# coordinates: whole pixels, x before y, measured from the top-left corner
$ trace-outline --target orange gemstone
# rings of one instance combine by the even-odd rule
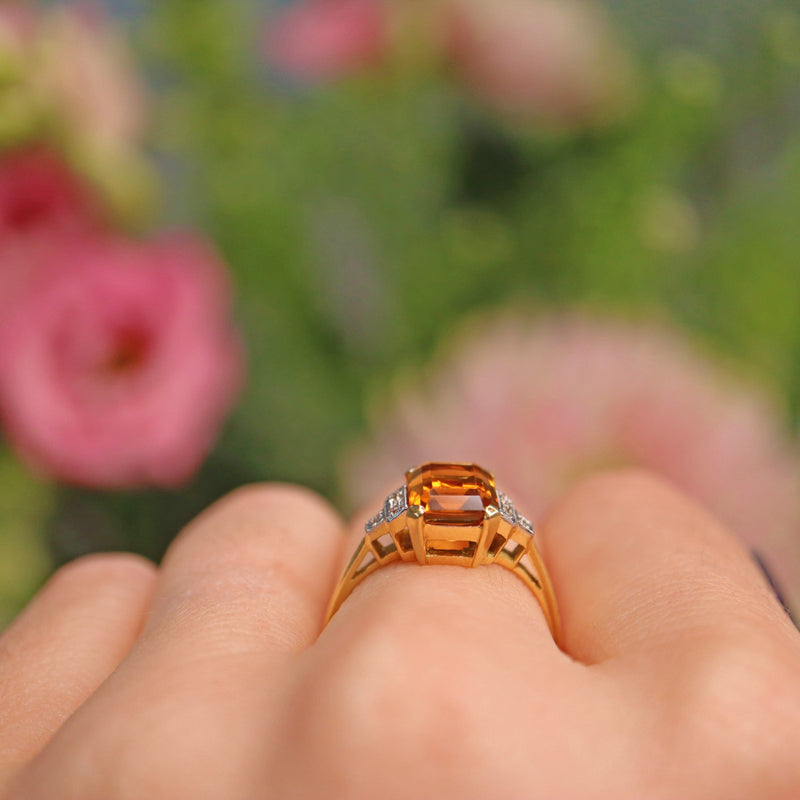
[[[408,498],[409,506],[421,506],[424,511],[424,521],[429,524],[451,526],[476,526],[482,523],[486,508],[491,505],[497,507],[498,501],[494,480],[490,473],[474,464],[466,464],[442,462],[431,462],[407,472]]]

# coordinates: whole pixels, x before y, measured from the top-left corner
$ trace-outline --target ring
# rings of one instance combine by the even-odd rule
[[[358,584],[371,573],[388,564],[399,561],[470,567],[497,564],[514,572],[534,594],[544,613],[551,633],[557,644],[560,639],[560,621],[551,581],[534,541],[534,531],[530,520],[518,513],[511,498],[496,489],[494,478],[490,472],[474,464],[431,462],[407,471],[405,484],[388,495],[381,510],[366,523],[365,534],[338,583],[329,604],[325,620],[326,625]]]

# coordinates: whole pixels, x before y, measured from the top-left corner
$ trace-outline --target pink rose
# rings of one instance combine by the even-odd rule
[[[94,228],[100,224],[100,211],[92,191],[66,164],[56,153],[44,147],[34,146],[0,156],[0,259],[3,250],[12,238],[69,233]]]
[[[100,229],[102,222],[99,204],[87,184],[79,179],[56,153],[44,147],[34,146],[0,156],[0,319],[5,315],[5,307],[12,303],[39,259],[37,251],[48,248],[50,239]]]
[[[192,476],[212,445],[239,388],[242,370],[242,351],[230,317],[230,288],[218,257],[207,245],[193,238],[177,236],[150,243],[137,243],[111,238],[74,238],[56,242],[0,327],[0,408],[7,436],[22,458],[44,474],[70,482],[101,488],[178,485]]]
[[[615,42],[606,19],[598,8],[580,0],[444,0],[443,26],[448,60],[456,74],[487,104],[501,113],[531,119],[558,126],[592,124],[616,116],[630,103],[632,83],[630,64]]]
[[[381,0],[300,0],[279,13],[269,21],[264,41],[263,50],[266,61],[288,75],[307,80],[334,79],[370,66],[380,61],[387,48],[388,24],[385,8]]]

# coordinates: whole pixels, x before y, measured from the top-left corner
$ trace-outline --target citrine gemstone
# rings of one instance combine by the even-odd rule
[[[498,499],[493,476],[477,465],[446,462],[430,462],[407,472],[408,506],[422,506],[424,520],[426,524],[449,526],[476,526],[482,524],[486,508],[491,505],[497,507]]]

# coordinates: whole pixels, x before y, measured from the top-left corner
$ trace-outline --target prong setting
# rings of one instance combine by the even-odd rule
[[[372,541],[389,531],[401,560],[423,563],[456,563],[474,566],[483,563],[492,563],[503,553],[506,559],[509,552],[519,550],[509,544],[512,540],[524,549],[534,530],[530,520],[519,513],[509,495],[495,489],[494,476],[473,464],[457,464],[441,462],[423,465],[406,473],[407,483],[388,494],[380,511],[365,524],[365,531]]]
[[[326,624],[359,582],[374,571],[387,564],[401,560],[421,564],[450,564],[468,567],[496,564],[515,573],[532,592],[544,611],[554,638],[560,640],[560,624],[556,600],[549,577],[534,542],[534,529],[530,520],[519,513],[508,495],[497,491],[492,474],[476,465],[447,462],[432,462],[408,471],[405,484],[388,495],[380,511],[365,523],[365,535],[339,582],[329,604]]]

